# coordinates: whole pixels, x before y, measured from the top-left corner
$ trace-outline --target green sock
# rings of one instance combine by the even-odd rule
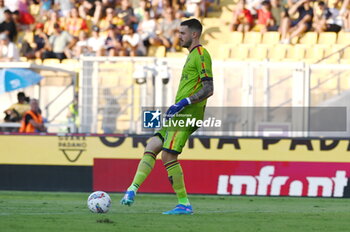
[[[144,155],[140,161],[135,175],[132,183],[128,189],[126,190],[130,191],[131,190],[137,192],[137,191],[141,185],[148,176],[152,170],[155,164],[156,159],[156,155],[154,152],[150,151],[145,151]]]
[[[164,165],[168,173],[169,182],[170,181],[177,196],[179,205],[180,204],[187,205],[191,205],[188,199],[186,190],[184,180],[183,172],[180,164],[177,160],[173,160],[166,163]]]

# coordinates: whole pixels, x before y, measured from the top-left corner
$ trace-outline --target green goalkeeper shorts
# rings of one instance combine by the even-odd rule
[[[170,128],[172,129],[165,127],[156,132],[154,136],[159,136],[160,138],[163,142],[163,150],[173,154],[180,154],[187,141],[190,136],[197,128],[197,127],[182,129],[178,130],[174,130],[174,128]]]
[[[186,107],[186,108],[167,122],[168,126],[163,125],[162,129],[156,132],[155,135],[159,136],[163,142],[163,150],[167,151],[173,154],[181,154],[182,150],[191,134],[199,128],[193,124],[186,124],[186,122],[196,120],[203,120],[204,114],[205,106],[199,105],[201,106],[193,105]],[[168,122],[170,121],[174,121],[176,122],[183,121],[184,123],[181,127],[180,124],[172,124]]]

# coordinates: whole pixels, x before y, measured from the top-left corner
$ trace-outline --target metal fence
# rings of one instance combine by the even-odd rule
[[[300,62],[283,62],[279,63],[267,62],[247,62],[213,61],[213,69],[215,94],[208,101],[207,107],[264,107],[268,109],[259,122],[267,131],[256,130],[260,126],[254,120],[254,115],[249,115],[245,118],[233,119],[228,116],[224,119],[236,124],[241,124],[240,128],[249,128],[242,130],[222,131],[214,131],[210,132],[198,130],[198,134],[207,135],[269,136],[327,136],[344,137],[349,135],[349,126],[345,125],[345,130],[341,132],[323,131],[310,132],[310,113],[307,109],[302,118],[291,113],[284,115],[276,121],[276,112],[286,107],[302,107],[306,109],[312,106],[343,106],[349,108],[350,101],[347,95],[350,84],[349,77],[350,69],[348,65],[315,64],[311,65]],[[91,133],[145,133],[142,129],[142,107],[166,107],[171,105],[174,101],[185,59],[161,58],[107,58],[83,57],[79,83],[79,111],[81,123],[80,132]],[[286,125],[287,133],[280,134],[273,129],[278,125]],[[298,129],[294,128],[299,120]]]

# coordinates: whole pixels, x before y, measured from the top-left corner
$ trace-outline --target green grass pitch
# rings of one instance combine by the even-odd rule
[[[236,231],[245,232],[296,232],[303,232],[312,231],[317,232],[350,231],[350,199],[312,198],[259,197],[217,196],[190,195],[190,199],[195,211],[195,215],[177,216],[164,215],[160,213],[174,207],[176,203],[175,195],[138,194],[135,203],[132,207],[118,205],[122,194],[110,194],[112,201],[111,211],[106,214],[95,214],[90,212],[87,207],[86,202],[89,193],[34,192],[0,191],[0,232],[86,232],[99,231],[106,232],[110,231],[119,232],[170,232],[174,231],[189,232],[232,232]]]

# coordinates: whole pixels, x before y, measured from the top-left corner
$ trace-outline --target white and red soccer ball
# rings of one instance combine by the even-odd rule
[[[102,191],[98,191],[91,193],[87,201],[88,208],[91,209],[89,210],[95,213],[106,213],[108,212],[111,205],[111,200],[110,196],[106,193]]]

